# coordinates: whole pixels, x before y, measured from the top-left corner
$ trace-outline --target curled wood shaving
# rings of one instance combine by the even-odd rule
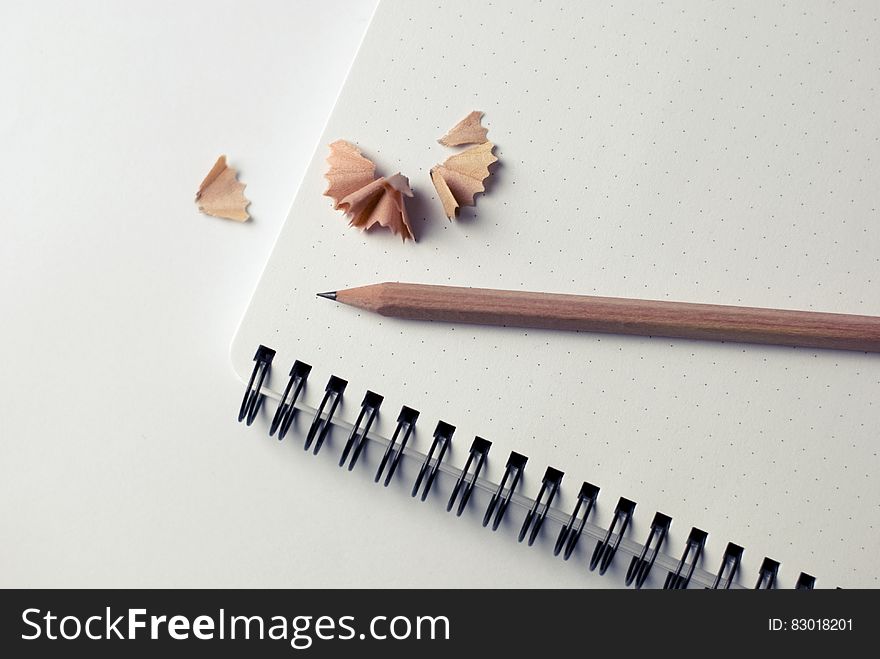
[[[195,197],[199,210],[208,215],[243,222],[249,219],[247,208],[250,202],[244,196],[245,185],[237,180],[237,171],[227,165],[226,156],[222,154],[200,185]]]
[[[333,198],[335,209],[348,210],[341,207],[342,199],[350,194],[374,181],[375,177],[375,165],[370,160],[363,156],[358,148],[345,140],[338,140],[329,145],[330,153],[326,160],[329,166],[328,172],[324,175],[328,182],[328,186],[323,195]]]
[[[392,176],[378,179],[342,200],[348,205],[351,225],[366,230],[377,224],[390,229],[393,233],[401,236],[403,240],[414,239],[404,201],[402,196],[413,197],[407,178],[398,173]]]
[[[441,138],[437,141],[441,144],[447,146],[456,146],[470,144],[481,144],[487,141],[487,129],[481,126],[481,121],[483,113],[479,111],[473,111],[460,121]]]
[[[366,231],[376,225],[390,229],[395,235],[400,235],[403,241],[414,238],[403,196],[412,197],[413,193],[406,177],[398,173],[392,176],[375,178],[375,164],[361,154],[360,150],[349,142],[338,140],[330,145],[330,154],[327,159],[329,168],[325,176],[328,181],[328,187],[324,194],[332,198],[336,209],[342,210],[350,219],[350,225]]]
[[[431,171],[431,177],[448,219],[455,217],[459,206],[475,206],[474,195],[485,191],[484,181],[490,175],[489,166],[498,160],[493,154],[494,144],[485,142],[450,157],[442,164],[434,167]]]

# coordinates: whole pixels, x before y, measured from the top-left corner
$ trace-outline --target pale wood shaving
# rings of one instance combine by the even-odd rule
[[[473,206],[475,194],[485,192],[484,181],[490,175],[489,166],[498,160],[493,154],[494,144],[485,142],[450,157],[442,164],[434,167],[431,171],[431,177],[448,218],[452,220],[460,206]]]
[[[247,208],[250,202],[244,196],[245,185],[237,180],[237,171],[227,165],[226,156],[222,154],[201,184],[196,194],[196,201],[201,212],[213,216],[243,222],[249,219]]]
[[[481,144],[487,141],[487,129],[481,125],[481,121],[483,113],[479,111],[473,111],[460,121],[441,138],[437,141],[441,144],[447,146],[454,146],[470,144]]]
[[[342,206],[342,200],[350,194],[374,181],[375,177],[375,164],[362,155],[360,150],[354,145],[344,140],[338,140],[329,145],[330,153],[326,160],[329,166],[325,177],[328,181],[328,186],[323,194],[332,198],[334,202],[334,208],[348,212],[346,208]]]
[[[367,231],[376,225],[387,228],[404,240],[415,240],[403,198],[414,196],[407,178],[398,173],[388,177],[375,178],[375,165],[361,153],[357,147],[343,139],[330,144],[330,154],[327,159],[329,167],[325,177],[328,181],[328,187],[324,194],[332,198],[336,209],[342,210],[350,219],[350,225]]]
[[[431,170],[431,177],[447,218],[452,219],[455,215],[459,205],[442,175],[439,171],[440,165]]]
[[[366,231],[376,225],[390,229],[396,235],[400,235],[403,241],[414,238],[403,196],[412,197],[413,194],[407,178],[398,173],[392,176],[380,178],[344,198],[340,207],[344,204],[350,217],[350,225]]]

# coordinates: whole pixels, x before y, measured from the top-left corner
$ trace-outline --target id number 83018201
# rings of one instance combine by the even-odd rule
[[[787,620],[778,618],[770,618],[768,621],[768,629],[771,631],[852,631],[853,627],[853,618],[792,618]]]

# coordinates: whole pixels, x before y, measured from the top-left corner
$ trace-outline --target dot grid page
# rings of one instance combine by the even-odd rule
[[[530,457],[521,491],[534,498],[548,464],[566,472],[556,507],[570,511],[584,479],[602,487],[592,521],[607,526],[620,495],[638,502],[629,537],[644,543],[655,510],[674,518],[665,551],[678,556],[692,525],[709,532],[702,567],[715,571],[728,541],[745,546],[741,581],[752,586],[764,555],[782,562],[779,585],[791,587],[801,570],[819,577],[818,586],[878,586],[874,565],[880,520],[878,429],[880,425],[880,354],[416,322],[384,318],[315,297],[317,292],[386,281],[396,281],[880,315],[880,6],[872,2],[469,2],[417,3],[387,0],[379,7],[232,348],[233,368],[246,382],[258,343],[277,349],[270,388],[280,391],[295,358],[313,365],[306,401],[316,407],[331,373],[350,381],[339,414],[352,421],[367,388],[386,396],[375,429],[388,438],[404,403],[421,411],[413,446],[426,453],[439,419],[457,426],[448,460],[461,467],[475,434],[494,442],[484,474],[498,483],[511,449]],[[386,176],[399,171],[409,177],[416,196],[407,202],[417,242],[404,243],[386,231],[358,232],[324,195],[327,145],[338,138],[352,141]],[[453,223],[445,218],[428,170],[459,150],[440,146],[437,139],[473,109],[482,110],[499,162],[474,208],[465,207]]]

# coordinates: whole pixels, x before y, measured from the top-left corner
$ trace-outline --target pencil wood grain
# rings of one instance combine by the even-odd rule
[[[571,330],[677,338],[713,340],[875,352],[880,352],[880,318],[870,316],[677,302],[427,285],[389,282],[336,291],[336,301],[386,316],[406,319],[560,330]]]

